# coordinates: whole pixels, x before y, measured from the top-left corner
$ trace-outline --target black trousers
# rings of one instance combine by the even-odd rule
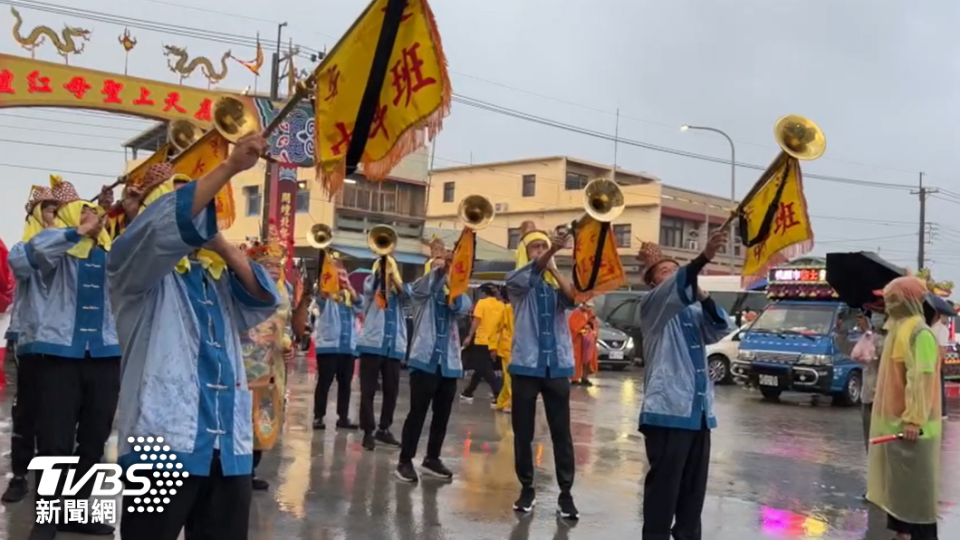
[[[439,458],[457,391],[457,378],[443,378],[439,371],[435,374],[410,369],[410,409],[402,430],[400,462],[411,462],[415,456],[428,411],[432,410],[432,415],[426,456],[429,460]]]
[[[533,488],[534,476],[534,465],[532,447],[535,425],[537,397],[542,394],[545,411],[553,446],[557,482],[562,494],[568,494],[572,487],[575,475],[574,451],[570,425],[570,381],[566,378],[544,378],[515,375],[511,375],[512,405],[512,425],[514,433],[515,469],[519,481],[524,488]]]
[[[120,358],[67,358],[45,355],[33,357],[37,362],[37,374],[38,402],[44,405],[37,408],[37,454],[41,456],[79,456],[75,478],[81,478],[94,465],[100,463],[106,443],[111,433],[118,400],[120,383]],[[94,483],[88,482],[77,495],[78,500],[89,498]]]
[[[35,455],[36,445],[36,428],[38,400],[38,389],[37,376],[39,357],[31,355],[13,356],[16,368],[16,392],[13,402],[11,414],[12,418],[11,463],[14,476],[25,477],[28,473],[28,467],[30,462]]]
[[[337,382],[337,414],[340,421],[348,421],[351,391],[355,362],[355,356],[346,354],[325,354],[317,356],[318,378],[314,399],[314,419],[323,419],[326,411],[329,391],[335,379]]]
[[[185,529],[185,540],[248,540],[250,506],[252,497],[252,483],[250,475],[224,477],[218,454],[215,450],[209,477],[203,477],[192,475],[183,480],[183,485],[164,507],[163,513],[129,512],[128,508],[135,505],[131,497],[124,497],[122,518],[120,524],[120,540],[177,540],[182,529]]]
[[[887,517],[887,528],[895,533],[911,535],[911,540],[938,540],[938,528],[937,523],[923,524],[913,524],[904,522],[888,514]]]
[[[701,540],[701,515],[705,498],[709,467],[711,437],[704,418],[700,430],[689,430],[643,425],[640,430],[644,435],[647,456],[650,466],[644,482],[643,521],[642,540],[670,540],[672,535],[673,540]]]
[[[399,391],[400,361],[375,355],[361,355],[360,360],[360,385],[361,389],[360,410],[360,427],[365,432],[373,432],[377,426],[374,415],[373,408],[374,397],[377,391],[378,381],[380,381],[383,395],[379,425],[379,429],[388,430],[392,425]]]
[[[469,357],[469,363],[473,369],[473,373],[467,387],[463,391],[464,397],[472,397],[482,380],[487,382],[491,389],[495,397],[499,395],[503,381],[495,375],[495,366],[497,362],[496,357],[491,357],[490,350],[486,345],[471,344],[464,352],[464,356]]]

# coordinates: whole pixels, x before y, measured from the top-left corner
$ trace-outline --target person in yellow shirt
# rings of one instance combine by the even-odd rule
[[[503,380],[503,384],[497,400],[494,406],[496,410],[507,413],[511,412],[512,397],[510,376],[508,372],[508,367],[510,363],[514,331],[514,316],[512,307],[506,294],[502,293],[504,308],[500,326],[497,350],[497,355],[502,366]]]
[[[501,380],[496,377],[494,368],[497,361],[497,347],[499,343],[499,330],[504,308],[504,304],[500,301],[497,289],[493,284],[488,283],[481,286],[479,290],[480,298],[474,307],[472,324],[469,332],[464,341],[464,350],[465,370],[473,369],[473,374],[468,385],[461,394],[461,399],[468,402],[473,402],[474,394],[482,379],[488,383],[492,392],[494,405],[501,390]]]

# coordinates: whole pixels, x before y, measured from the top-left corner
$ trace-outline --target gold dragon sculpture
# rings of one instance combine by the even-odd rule
[[[85,29],[64,25],[64,29],[58,35],[52,28],[45,26],[37,26],[24,38],[20,33],[24,21],[17,9],[11,7],[11,12],[15,19],[15,23],[12,30],[13,37],[22,47],[31,52],[31,57],[35,57],[35,50],[45,42],[45,38],[49,38],[57,50],[58,54],[62,56],[69,65],[69,54],[81,54],[86,46],[82,42],[78,44],[76,40],[89,41],[91,32]]]
[[[221,58],[221,69],[218,73],[211,60],[205,57],[198,57],[190,60],[186,47],[169,46],[163,45],[164,55],[168,57],[168,66],[171,71],[180,75],[181,83],[183,79],[187,78],[199,67],[204,77],[208,80],[211,85],[216,84],[222,80],[227,76],[229,68],[227,62],[232,56],[231,52],[227,51]],[[172,61],[174,57],[178,60],[176,62]]]

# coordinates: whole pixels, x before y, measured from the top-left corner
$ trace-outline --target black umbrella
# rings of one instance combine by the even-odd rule
[[[876,301],[875,291],[883,289],[893,279],[906,275],[906,270],[890,263],[873,252],[850,252],[846,253],[828,253],[826,257],[826,278],[831,287],[836,291],[841,301],[854,308],[860,308],[865,304]]]

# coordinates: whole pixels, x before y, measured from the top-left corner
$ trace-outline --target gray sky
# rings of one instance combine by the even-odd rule
[[[829,148],[821,160],[803,163],[805,173],[891,184],[916,184],[920,170],[929,184],[958,194],[941,193],[928,202],[928,217],[936,231],[927,249],[935,278],[960,280],[960,224],[953,218],[960,204],[960,185],[954,174],[960,135],[947,120],[960,112],[957,92],[959,47],[953,35],[960,5],[942,0],[919,3],[883,1],[651,0],[491,0],[471,2],[433,0],[456,94],[578,126],[613,134],[619,106],[621,137],[727,159],[728,143],[717,134],[678,131],[684,122],[725,129],[736,142],[738,162],[767,165],[777,152],[771,131],[777,117],[791,112],[811,117],[825,130]],[[202,11],[181,6],[187,0],[49,1],[81,9],[254,37],[259,30],[269,48],[279,20],[293,21],[283,35],[312,48],[331,47],[367,3],[363,0],[294,1],[204,0]],[[817,252],[881,249],[881,254],[899,264],[916,267],[918,199],[906,189],[883,189],[807,178],[805,186],[817,240]],[[436,167],[546,155],[566,154],[612,164],[613,143],[456,104],[437,143]],[[0,138],[113,150],[148,123],[87,112],[10,109],[0,111]],[[618,161],[621,167],[655,173],[667,183],[726,196],[729,192],[729,166],[621,144]],[[132,28],[139,43],[131,54],[131,75],[175,82],[161,51],[161,44],[186,45],[192,55],[219,58],[228,47],[239,57],[253,59],[254,49]],[[57,149],[0,142],[0,163],[115,175],[123,169],[124,154]],[[93,30],[92,40],[72,64],[122,73],[124,54],[116,39],[124,27],[20,7],[27,30],[41,23],[60,29],[64,22]],[[20,238],[22,207],[31,184],[47,182],[44,171],[1,166],[0,233],[9,246]],[[0,52],[27,55],[10,36],[9,6],[0,4]],[[86,197],[111,179],[63,173]],[[235,63],[223,88],[242,88],[253,83],[252,75]],[[737,193],[742,196],[760,173],[740,167]],[[61,61],[49,44],[38,51],[38,59]],[[187,84],[206,85],[197,74]]]

